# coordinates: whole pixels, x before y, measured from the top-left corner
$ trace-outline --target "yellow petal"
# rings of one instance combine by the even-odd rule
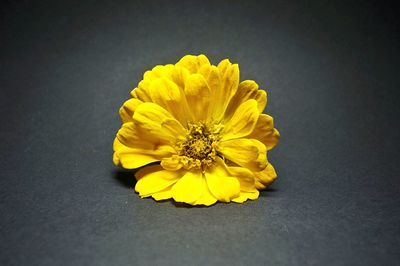
[[[114,153],[115,159],[114,163],[118,161],[118,166],[119,165],[126,169],[135,169],[151,163],[154,162],[160,161],[160,156],[148,154],[144,154],[139,150],[135,149],[123,148],[125,149],[121,149]]]
[[[171,171],[176,171],[182,168],[183,167],[183,163],[181,161],[181,157],[177,155],[172,155],[172,156],[167,158],[163,158],[161,162],[161,166],[165,169]]]
[[[255,183],[255,177],[252,171],[242,167],[227,167],[228,171],[230,175],[237,178],[240,184],[240,190],[243,191],[249,192],[253,192],[256,190]]]
[[[153,137],[140,130],[139,126],[135,126],[133,122],[129,122],[124,124],[117,134],[117,137],[114,142],[114,153],[113,160],[116,165],[120,165],[125,168],[130,169],[137,168],[150,163],[158,161],[165,157],[169,157],[176,152],[174,148],[166,142]]]
[[[197,73],[200,68],[204,65],[210,65],[210,63],[208,59],[205,55],[202,54],[198,56],[188,55],[184,56],[176,65],[187,69],[191,72],[189,73]]]
[[[217,150],[222,153],[224,157],[233,162],[241,166],[249,169],[253,171],[260,171],[264,169],[267,164],[266,149],[264,144],[257,140],[253,139],[234,139],[221,142],[217,143]]]
[[[130,122],[134,121],[132,119],[134,112],[138,106],[139,105],[143,102],[135,98],[130,98],[132,99],[127,100],[120,109],[119,112],[122,123]]]
[[[175,143],[177,139],[185,137],[185,130],[179,122],[174,119],[170,113],[160,106],[156,104],[152,103],[144,103],[139,105],[135,112],[133,116],[133,120],[138,123],[138,124],[142,130],[147,131],[147,134],[154,136],[161,140],[168,140],[172,143]]]
[[[151,96],[150,89],[149,90],[150,85],[154,80],[162,78],[172,79],[174,70],[175,70],[175,66],[171,64],[167,64],[169,65],[159,65],[155,66],[152,70],[147,71],[144,73],[143,80],[139,82],[138,87],[134,89],[131,93],[132,97],[136,98],[144,102],[151,102],[153,101]]]
[[[133,98],[136,98],[142,101],[143,102],[150,102],[152,101],[150,93],[151,92],[147,89],[148,85],[147,83],[145,87],[143,84],[143,81],[141,81],[140,83],[139,81],[139,86],[131,91],[131,93],[130,93]],[[146,82],[149,83],[149,81]]]
[[[221,90],[221,81],[222,83],[221,78],[219,70],[216,66],[212,65],[203,65],[199,70],[199,74],[203,76],[206,81],[208,86],[212,92],[213,93]],[[214,99],[210,99],[211,101]]]
[[[183,138],[184,135],[185,137],[186,131],[185,129],[177,120],[173,119],[167,119],[169,118],[165,119],[161,122],[161,130],[164,132],[168,132],[168,134],[171,134],[176,137],[173,139],[179,139]]]
[[[151,165],[142,168],[135,173],[135,177],[138,181],[139,180],[144,177],[155,172],[163,170],[160,166],[161,165]]]
[[[158,65],[154,67],[151,71],[152,72],[146,72],[144,76],[144,79],[147,79],[146,74],[150,76],[149,79],[153,78],[154,79],[162,77],[170,77],[172,70],[173,72],[174,66],[173,64],[168,64],[166,65]]]
[[[160,78],[152,81],[149,87],[151,97],[153,102],[164,108],[166,110],[174,117],[183,124],[186,124],[186,119],[187,109],[184,100],[183,94],[177,84],[168,79],[164,78]]]
[[[131,96],[141,100],[145,102],[150,102],[152,101],[149,89],[150,85],[153,81],[157,79],[164,78],[171,80],[181,88],[185,87],[184,86],[184,81],[186,76],[190,74],[188,70],[184,68],[177,66],[173,65],[169,65],[161,66],[159,65],[149,71],[146,71],[143,78],[139,83],[138,87],[131,91]],[[165,69],[161,72],[160,69]]]
[[[169,199],[172,198],[172,194],[171,192],[172,186],[170,186],[159,192],[157,192],[151,195],[152,197],[153,198],[158,201],[163,200]]]
[[[199,171],[188,171],[173,187],[171,192],[174,200],[177,202],[182,202],[192,204],[201,197],[203,193],[202,180],[202,173]]]
[[[247,137],[257,139],[263,143],[266,146],[267,150],[271,150],[272,148],[276,146],[279,141],[280,137],[278,130],[274,128],[273,118],[270,116],[265,114],[261,114],[258,118],[258,120],[255,126],[253,132]]]
[[[263,112],[267,105],[267,92],[263,90],[258,90],[254,98],[256,100],[258,104],[258,110],[261,114]]]
[[[255,183],[257,189],[264,189],[272,183],[274,182],[277,177],[276,171],[275,170],[273,166],[269,163],[266,168],[262,171],[258,172],[254,172],[255,177],[256,181],[256,185]]]
[[[214,112],[213,116],[215,117],[216,121],[220,121],[223,117],[226,109],[231,99],[235,94],[238,88],[239,80],[239,68],[237,64],[232,64],[226,59],[218,63],[218,67],[221,79],[221,85],[220,90],[216,91],[214,95],[213,95],[215,106]]]
[[[182,67],[175,65],[170,75],[171,76],[171,80],[182,90],[183,90],[187,78],[190,74],[190,71],[183,67]]]
[[[210,89],[210,96],[208,105],[208,109],[207,113],[206,122],[212,122],[217,121],[217,115],[220,119],[219,113],[220,114],[223,107],[222,104],[224,102],[222,90],[222,82],[219,70],[216,66],[210,65],[204,65],[199,69],[199,73],[203,76],[207,84]]]
[[[248,100],[240,105],[237,109],[232,118],[226,124],[222,132],[222,140],[226,140],[240,138],[248,135],[253,131],[258,119],[259,115],[257,108],[257,102],[254,100]]]
[[[192,74],[187,78],[185,86],[185,93],[187,102],[190,110],[195,121],[199,122],[200,121],[206,121],[208,114],[209,105],[210,101],[210,96],[211,92],[205,79],[202,75],[198,74]]]
[[[134,122],[128,122],[123,124],[117,134],[117,137],[120,143],[130,148],[133,148],[154,151],[158,149],[158,148],[169,144],[169,138],[164,136],[158,137],[157,134],[150,134],[148,133],[138,125]]]
[[[217,67],[218,67],[219,70],[222,76],[223,76],[232,65],[230,61],[228,60],[230,59],[225,59],[221,61],[220,62]]]
[[[208,187],[208,185],[205,176],[203,176],[202,181],[203,193],[200,197],[200,198],[195,201],[193,205],[202,205],[209,206],[217,202],[217,199],[213,196]]]
[[[166,146],[159,147],[155,150],[145,150],[138,148],[131,148],[124,145],[115,137],[114,144],[114,148],[113,161],[115,165],[120,166],[127,169],[134,169],[148,164],[153,162],[160,161],[163,157],[167,156],[171,156],[172,152],[173,152],[172,147]]]
[[[177,182],[183,174],[181,171],[170,171],[164,170],[161,166],[157,165],[148,166],[143,168],[138,171],[135,175],[138,180],[135,187],[135,191],[138,192],[141,197],[147,197],[153,194],[161,191]]]
[[[125,146],[121,144],[117,137],[114,139],[113,146],[113,152],[114,150],[113,157],[113,163],[117,166],[121,166],[121,163],[119,157],[116,152],[118,150],[124,147]]]
[[[240,196],[234,199],[232,199],[232,201],[238,203],[242,203],[249,199],[251,200],[255,200],[258,199],[259,195],[259,191],[257,190],[256,190],[252,192],[240,192]]]
[[[231,200],[237,203],[242,203],[249,199],[253,200],[257,199],[259,195],[259,191],[256,189],[255,182],[255,177],[253,173],[249,170],[245,168],[239,167],[228,167],[228,170],[231,175],[237,177],[240,183],[240,196]]]
[[[231,117],[234,113],[237,107],[244,102],[248,100],[253,99],[257,101],[257,107],[260,114],[264,110],[267,102],[267,95],[265,91],[258,89],[258,84],[252,80],[246,80],[241,82],[236,93],[232,98],[229,104],[225,113],[225,119]]]
[[[112,159],[114,164],[117,166],[122,166],[119,158],[116,152],[114,152],[113,155],[113,159]]]
[[[234,96],[238,88],[239,82],[239,68],[238,64],[232,64],[231,66],[227,68],[226,73],[222,74],[223,90],[228,99],[229,100],[225,102],[225,110],[228,104],[230,99]]]
[[[206,170],[205,173],[207,184],[212,195],[220,201],[224,202],[228,202],[235,198],[239,196],[240,190],[240,184],[236,177],[230,177],[221,159],[217,159],[216,164]]]

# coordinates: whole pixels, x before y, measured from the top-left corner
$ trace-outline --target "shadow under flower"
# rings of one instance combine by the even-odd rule
[[[267,189],[263,190],[260,191],[260,193],[259,197],[269,197],[273,196],[273,194],[279,191],[277,188],[269,187]]]
[[[137,181],[134,175],[136,171],[134,170],[130,171],[118,169],[113,172],[113,176],[115,180],[117,180],[120,185],[127,188],[134,188]]]
[[[195,208],[206,208],[214,206],[216,203],[213,204],[209,206],[201,205],[191,205],[186,203],[178,202],[177,202],[172,199],[167,200],[165,201],[170,201],[172,205],[178,208],[188,208],[186,209]]]

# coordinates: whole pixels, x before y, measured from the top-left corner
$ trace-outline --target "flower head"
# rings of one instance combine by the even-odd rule
[[[239,68],[237,64],[232,64],[226,59],[220,62],[217,66],[211,65],[206,56],[202,55],[197,56],[187,55],[174,65],[155,66],[151,71],[145,72],[143,79],[131,93],[132,98],[126,101],[120,109],[120,116],[123,124],[114,141],[114,163],[128,169],[142,168],[135,173],[137,180],[135,189],[141,197],[152,197],[156,200],[173,199],[178,202],[183,202],[193,205],[211,205],[218,201],[242,203],[248,199],[258,199],[259,189],[263,189],[275,180],[276,176],[274,168],[267,160],[267,152],[277,144],[280,134],[274,127],[272,116],[262,113],[267,104],[267,94],[252,80],[239,81]]]

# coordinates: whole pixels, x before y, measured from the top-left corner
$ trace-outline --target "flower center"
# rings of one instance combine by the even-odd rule
[[[203,123],[190,123],[188,126],[187,134],[185,139],[177,144],[179,155],[183,157],[184,167],[188,169],[195,168],[204,169],[214,161],[217,155],[215,148],[215,142],[219,140],[219,129],[215,126],[208,126]]]

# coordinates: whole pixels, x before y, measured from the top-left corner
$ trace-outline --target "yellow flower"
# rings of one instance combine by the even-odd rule
[[[202,55],[197,56],[187,55],[174,65],[159,65],[144,73],[144,78],[131,93],[132,98],[124,103],[119,112],[123,124],[114,141],[114,163],[128,169],[133,169],[145,166],[136,172],[137,181],[135,189],[142,198],[152,196],[156,201],[172,198],[177,202],[182,202],[193,205],[211,205],[218,201],[242,203],[248,199],[255,200],[259,195],[258,189],[263,189],[275,180],[276,173],[272,165],[267,160],[266,153],[277,144],[280,134],[274,127],[272,116],[262,113],[267,103],[267,94],[252,80],[239,81],[239,67],[226,59],[220,62],[217,66],[211,65],[206,56]]]

